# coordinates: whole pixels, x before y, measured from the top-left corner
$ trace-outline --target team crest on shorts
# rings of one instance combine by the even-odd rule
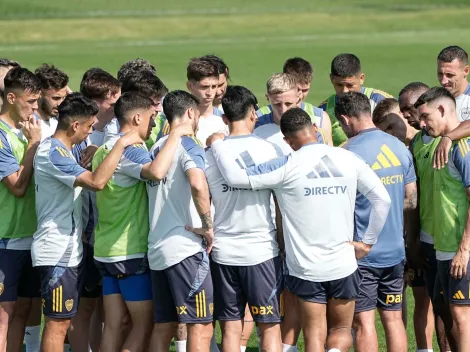
[[[70,299],[65,302],[65,306],[67,310],[68,311],[70,312],[71,311],[73,307],[74,301],[73,299]]]
[[[209,310],[211,315],[213,315],[214,308],[214,304],[212,303],[210,303],[209,306]]]
[[[0,283],[0,296],[3,294],[4,290],[4,284],[2,283]]]

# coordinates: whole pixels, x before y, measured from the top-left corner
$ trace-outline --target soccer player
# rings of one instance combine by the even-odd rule
[[[256,124],[255,134],[260,137],[280,146],[285,156],[293,151],[284,141],[284,137],[280,130],[280,120],[282,115],[288,110],[295,107],[300,107],[308,113],[316,127],[323,129],[318,131],[321,135],[320,141],[324,143],[331,141],[331,135],[328,130],[328,115],[320,109],[312,106],[309,109],[300,99],[300,93],[297,86],[297,82],[294,76],[286,73],[282,73],[271,76],[267,83],[267,92],[266,97],[271,104],[261,108],[257,111],[258,120]],[[325,131],[322,127],[326,127]]]
[[[421,130],[420,125],[419,116],[417,111],[418,110],[414,108],[414,104],[419,97],[420,96],[429,89],[429,86],[424,83],[420,82],[412,82],[408,84],[400,91],[398,99],[400,111],[408,124],[417,130]]]
[[[139,351],[146,350],[152,329],[152,294],[150,274],[148,266],[147,251],[149,229],[148,225],[149,214],[145,180],[160,182],[166,173],[180,142],[181,132],[193,133],[191,125],[183,125],[170,134],[170,140],[152,162],[144,144],[135,144],[126,148],[113,176],[102,191],[97,193],[97,207],[99,215],[95,236],[94,254],[103,278],[103,286],[105,321],[105,327],[100,351],[114,351],[118,350]],[[154,125],[155,110],[151,99],[136,92],[123,93],[116,103],[115,114],[119,122],[121,135],[130,131],[136,131],[143,140],[147,140]],[[115,137],[99,148],[93,159],[93,170],[97,169],[119,139]],[[130,313],[132,328],[127,336],[121,323],[126,317]],[[172,147],[170,151],[165,150]]]
[[[196,140],[190,137],[183,137],[166,176],[159,182],[147,181],[147,189],[149,201],[150,227],[148,246],[148,255],[152,279],[154,311],[154,326],[150,350],[159,352],[168,350],[177,322],[186,323],[188,336],[187,352],[200,351],[208,352],[213,330],[212,323],[213,317],[213,292],[208,253],[212,249],[213,235],[209,190],[205,175],[205,157],[203,149]],[[201,105],[196,97],[184,91],[174,91],[166,95],[163,105],[164,113],[170,125],[170,131],[182,124],[191,122],[194,133],[197,128]],[[153,158],[161,152],[163,146],[170,140],[166,135],[154,145],[150,152]],[[198,231],[203,237],[198,236],[188,230]],[[194,230],[202,225],[202,229]],[[192,227],[185,228],[186,224]]]
[[[306,60],[302,58],[298,57],[293,57],[295,58],[290,58],[284,63],[283,68],[283,73],[291,74],[296,78],[299,90],[301,94],[301,100],[304,101],[309,93],[311,84],[313,77],[313,68],[311,64]]]
[[[0,110],[1,110],[3,102],[4,88],[5,88],[4,83],[4,79],[9,70],[13,68],[18,67],[20,66],[18,62],[5,58],[0,58]]]
[[[70,324],[70,319],[76,314],[83,282],[82,241],[82,223],[81,214],[82,210],[81,193],[82,187],[94,190],[102,190],[112,176],[124,150],[128,146],[142,141],[136,132],[131,132],[120,138],[102,164],[93,172],[88,171],[77,163],[72,153],[72,145],[78,145],[90,135],[99,109],[96,104],[78,92],[67,96],[59,107],[58,127],[54,135],[43,142],[38,149],[34,161],[36,200],[36,210],[38,222],[31,249],[33,265],[40,272],[41,292],[45,322],[41,347],[43,351],[59,352],[63,350],[64,339]]]
[[[397,139],[377,129],[372,122],[370,99],[360,92],[348,92],[339,95],[335,107],[335,113],[344,131],[349,139],[344,148],[362,157],[384,184],[392,200],[391,208],[384,226],[375,245],[366,258],[357,262],[363,278],[361,284],[359,296],[357,297],[353,327],[356,332],[355,351],[378,351],[378,344],[375,326],[375,311],[378,307],[386,337],[387,347],[390,351],[407,351],[407,337],[402,318],[402,296],[404,281],[405,250],[403,234],[404,228],[403,210],[414,210],[417,205],[417,194],[416,177],[411,154],[404,144]],[[360,241],[367,230],[370,219],[370,202],[362,195],[358,195],[356,200],[355,223],[355,240]]]
[[[219,73],[219,76],[217,90],[213,102],[214,108],[219,110],[218,112],[214,111],[216,115],[223,113],[222,103],[222,99],[226,91],[228,83],[228,80],[230,80],[229,68],[221,58],[215,55],[206,55],[200,59],[206,59],[212,61],[216,66]]]
[[[280,268],[279,249],[276,239],[276,229],[271,213],[271,190],[263,190],[255,193],[249,189],[239,189],[228,186],[219,170],[211,150],[206,153],[207,161],[206,174],[215,210],[214,221],[214,233],[215,239],[212,254],[212,272],[214,285],[215,307],[214,317],[222,323],[222,351],[239,352],[246,304],[248,303],[254,320],[258,325],[261,335],[261,350],[281,352],[281,337],[279,325],[281,321],[280,298],[282,287],[282,273]],[[256,120],[256,97],[246,88],[239,86],[229,86],[222,101],[224,120],[229,124],[230,134],[225,140],[233,152],[240,155],[245,167],[261,163],[282,155],[280,148],[257,137],[252,134]]]
[[[372,114],[373,123],[384,132],[391,131],[395,133],[399,133],[401,137],[395,136],[408,146],[419,130],[410,125],[409,125],[400,110],[399,102],[393,98],[386,98],[378,103]],[[403,120],[399,123],[397,119]],[[404,138],[401,136],[404,135]]]
[[[31,181],[33,173],[33,159],[41,138],[41,131],[40,122],[33,116],[38,107],[37,103],[40,93],[40,82],[33,73],[24,68],[16,67],[8,72],[5,77],[4,102],[0,114],[0,213],[2,217],[0,224],[0,351],[5,352],[8,338],[8,349],[14,351],[20,350],[22,346],[25,326],[31,309],[31,299],[39,296],[39,278],[31,263],[31,251],[32,236],[37,226],[34,202],[34,186]],[[13,314],[15,317],[13,325]]]
[[[331,63],[330,79],[335,91],[335,93],[318,106],[327,112],[330,118],[332,127],[332,136],[334,145],[339,146],[347,140],[347,136],[340,126],[335,113],[335,107],[338,95],[350,91],[363,93],[370,99],[371,113],[377,104],[383,99],[392,97],[391,95],[382,91],[376,89],[363,87],[365,76],[362,70],[359,58],[353,54],[344,53],[336,56]]]
[[[42,134],[42,140],[43,140],[51,136],[56,131],[57,123],[58,107],[65,98],[67,94],[67,86],[69,79],[65,73],[52,65],[44,64],[35,70],[35,74],[41,82],[41,95],[39,101],[39,105],[36,114],[41,120]]]
[[[470,306],[468,269],[470,241],[468,234],[470,223],[468,211],[468,199],[470,199],[470,158],[468,137],[452,143],[448,164],[442,169],[433,171],[433,193],[432,197],[434,228],[434,246],[436,250],[437,268],[438,273],[434,295],[438,295],[441,290],[445,301],[449,306],[455,326],[453,328],[457,335],[458,351],[470,351],[470,325],[468,312]],[[422,127],[432,137],[442,137],[454,130],[460,124],[454,96],[447,90],[441,87],[435,87],[421,95],[414,105],[418,110]]]
[[[274,190],[283,216],[283,228],[286,245],[286,260],[288,272],[285,284],[296,297],[300,308],[300,318],[304,334],[306,352],[319,351],[327,350],[331,352],[348,351],[352,343],[351,326],[354,310],[354,300],[359,292],[360,276],[356,260],[365,256],[369,252],[385,222],[390,206],[390,198],[380,180],[364,162],[352,153],[345,150],[317,143],[316,133],[308,114],[298,107],[287,111],[281,119],[281,129],[287,141],[295,151],[291,155],[278,158],[244,169],[240,168],[242,158],[233,153],[228,143],[217,140],[223,137],[219,134],[210,137],[211,148],[220,170],[230,187]],[[354,202],[357,191],[366,196],[371,202],[373,208],[365,238],[360,242],[353,242]]]
[[[156,75],[156,69],[149,61],[139,58],[128,61],[122,65],[117,73],[117,79],[123,84],[129,78],[140,72],[144,71],[148,71],[154,75]]]

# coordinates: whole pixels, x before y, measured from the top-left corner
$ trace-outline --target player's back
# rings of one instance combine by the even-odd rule
[[[164,178],[159,182],[147,181],[147,190],[149,201],[149,214],[150,226],[148,258],[151,270],[162,270],[175,264],[188,257],[197,253],[203,249],[201,237],[185,230],[185,225],[190,225],[194,227],[200,227],[201,223],[193,202],[190,185],[185,171],[195,167],[205,170],[204,151],[195,139],[190,137],[183,137],[173,158],[172,164]],[[154,159],[169,137],[165,136],[158,141],[152,148],[150,152],[152,160]]]
[[[392,201],[388,217],[376,243],[367,257],[361,260],[359,264],[375,267],[391,267],[403,261],[405,256],[403,234],[403,216],[405,193],[405,185],[416,180],[411,153],[405,145],[396,138],[375,128],[361,131],[357,136],[348,140],[344,148],[357,154],[368,163],[380,179],[387,190]],[[356,239],[361,240],[368,226],[371,209],[371,204],[364,196],[359,194],[356,201]]]
[[[206,152],[206,173],[213,204],[215,208],[214,225],[215,240],[212,255],[215,262],[225,265],[255,265],[277,256],[278,252],[278,245],[275,238],[276,231],[271,211],[272,190],[261,190],[255,191],[248,189],[233,188],[227,184],[218,167],[211,149]],[[239,155],[239,160],[245,168],[268,161],[282,155],[281,150],[277,146],[251,134],[226,138],[224,142],[228,144],[233,152]]]

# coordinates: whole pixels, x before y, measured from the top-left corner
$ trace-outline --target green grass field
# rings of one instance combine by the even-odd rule
[[[212,53],[222,56],[229,65],[233,83],[248,86],[263,103],[265,83],[270,75],[281,70],[284,60],[293,56],[301,56],[311,61],[315,68],[314,79],[308,101],[318,104],[333,92],[328,77],[331,59],[340,52],[352,52],[360,57],[366,77],[365,85],[383,90],[396,95],[405,84],[419,80],[432,85],[436,84],[436,56],[443,47],[455,44],[470,49],[470,3],[466,0],[416,0],[412,2],[404,0],[339,0],[335,1],[299,0],[292,2],[277,0],[234,0],[230,1],[210,0],[189,1],[113,0],[86,0],[70,1],[48,0],[1,0],[0,5],[0,56],[17,60],[32,70],[44,62],[53,63],[70,75],[72,88],[77,89],[83,72],[88,68],[99,66],[115,74],[122,63],[136,57],[143,57],[155,64],[160,77],[170,89],[185,88],[185,68],[189,57]],[[415,349],[409,323],[410,351]],[[385,350],[383,333],[380,331],[381,351]],[[413,303],[410,298],[410,318]]]

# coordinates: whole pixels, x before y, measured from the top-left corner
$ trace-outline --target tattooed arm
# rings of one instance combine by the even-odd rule
[[[417,186],[416,182],[412,182],[405,185],[405,192],[404,207],[404,211],[409,211],[415,209],[417,206],[418,199]]]

